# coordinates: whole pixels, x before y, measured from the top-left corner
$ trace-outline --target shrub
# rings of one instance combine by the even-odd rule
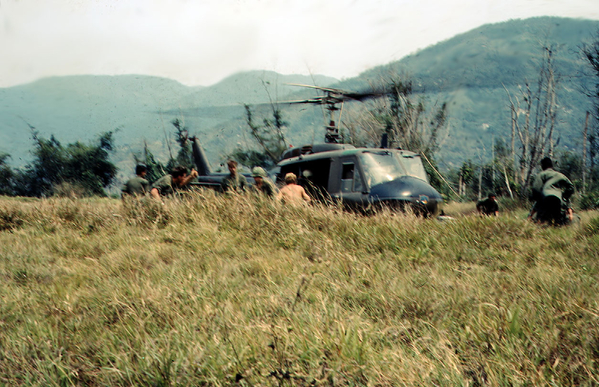
[[[597,191],[591,191],[581,196],[581,198],[579,204],[581,210],[588,210],[599,209],[599,192]]]

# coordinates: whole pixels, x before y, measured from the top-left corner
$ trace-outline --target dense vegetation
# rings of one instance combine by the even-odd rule
[[[106,132],[99,136],[96,144],[85,144],[77,142],[64,146],[53,136],[48,139],[42,138],[34,129],[33,133],[34,147],[32,152],[34,160],[23,168],[13,170],[7,163],[8,155],[0,155],[0,194],[15,196],[29,196],[42,197],[55,195],[60,196],[106,196],[105,190],[114,180],[118,169],[109,159],[110,153],[113,149],[113,132]]]
[[[39,129],[47,139],[52,133],[63,142],[91,141],[98,133],[120,127],[113,160],[125,177],[135,167],[131,152],[138,152],[146,141],[148,148],[164,163],[168,158],[167,138],[168,123],[175,118],[181,119],[192,135],[199,136],[213,165],[217,165],[225,155],[240,147],[245,150],[253,144],[246,132],[244,104],[268,103],[270,96],[263,85],[267,84],[273,101],[305,99],[315,96],[315,91],[290,86],[285,83],[306,83],[358,91],[392,74],[410,74],[432,102],[447,103],[448,133],[439,138],[439,164],[442,169],[451,167],[460,168],[463,161],[487,162],[491,159],[492,139],[508,138],[510,129],[510,110],[503,84],[513,93],[527,80],[534,80],[538,76],[537,65],[541,44],[556,45],[556,66],[562,81],[557,100],[561,108],[558,114],[561,147],[574,152],[580,149],[585,113],[589,108],[588,98],[580,91],[580,84],[590,83],[589,78],[581,75],[586,63],[580,58],[579,46],[585,41],[589,41],[598,27],[598,21],[559,18],[536,18],[486,25],[422,50],[401,60],[366,72],[357,77],[339,82],[331,78],[291,76],[262,72],[237,74],[209,87],[187,87],[171,80],[136,75],[115,77],[79,76],[44,79],[34,83],[0,90],[0,153],[11,153],[13,165],[25,165],[29,160],[30,140],[22,117]],[[321,142],[324,134],[321,108],[307,108],[303,105],[281,106],[289,125],[285,134],[288,144],[300,145],[314,141]],[[344,106],[342,128],[353,121],[353,110],[361,104],[349,103]],[[256,117],[270,117],[270,106],[255,109]]]
[[[259,198],[217,197],[210,190],[167,202],[102,199],[0,199],[0,384],[54,386],[207,385],[272,386],[307,385],[445,385],[565,385],[590,386],[599,384],[599,290],[598,285],[599,213],[583,213],[581,224],[565,228],[544,228],[525,221],[525,210],[503,211],[499,218],[481,218],[470,214],[472,203],[446,208],[455,221],[441,222],[385,212],[364,218],[332,208],[309,207],[287,208]]]

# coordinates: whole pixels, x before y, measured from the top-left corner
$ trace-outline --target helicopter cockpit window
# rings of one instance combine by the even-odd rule
[[[422,163],[420,156],[416,155],[398,155],[402,164],[403,164],[409,175],[419,178],[423,180],[428,181],[426,172]]]
[[[343,192],[349,192],[362,191],[362,180],[359,172],[355,168],[355,163],[344,163],[342,167],[341,190]]]
[[[404,156],[397,152],[384,151],[378,152],[364,152],[359,156],[361,161],[363,170],[369,186],[373,186],[379,184],[391,181],[406,175],[416,177],[426,181],[426,174],[419,157],[411,156]]]

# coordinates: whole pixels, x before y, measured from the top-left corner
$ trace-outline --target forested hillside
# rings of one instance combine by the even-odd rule
[[[558,150],[580,149],[585,113],[591,106],[591,102],[582,92],[582,85],[590,83],[579,47],[599,29],[599,22],[595,21],[543,17],[524,20],[515,20],[481,27],[430,47],[388,65],[375,68],[361,75],[360,80],[364,83],[371,83],[390,74],[408,74],[416,81],[416,90],[423,91],[430,101],[449,102],[449,130],[438,156],[441,161],[456,167],[466,158],[491,160],[492,139],[508,138],[511,127],[509,104],[506,88],[515,96],[527,81],[535,88],[544,47],[552,48],[559,82],[557,96],[559,104],[556,129],[559,140]]]
[[[436,156],[442,168],[459,166],[465,159],[490,160],[492,141],[509,136],[510,114],[506,88],[514,95],[527,80],[533,85],[538,76],[538,68],[543,46],[553,48],[557,72],[560,76],[556,133],[557,150],[577,149],[581,142],[581,132],[590,102],[581,91],[581,86],[590,80],[584,76],[585,63],[580,58],[579,48],[599,27],[599,22],[545,17],[486,25],[422,50],[399,61],[372,69],[355,78],[340,81],[324,76],[289,76],[260,71],[237,74],[209,87],[189,87],[170,80],[138,75],[122,76],[77,76],[43,79],[33,83],[0,90],[0,153],[9,153],[11,165],[22,166],[30,159],[29,151],[32,145],[30,127],[35,127],[45,138],[54,134],[59,141],[67,142],[91,140],[100,133],[119,128],[115,135],[116,152],[113,157],[123,174],[128,175],[133,164],[132,153],[142,151],[145,142],[158,157],[165,161],[168,157],[167,141],[174,146],[172,120],[178,117],[193,135],[199,135],[213,164],[218,164],[225,155],[237,147],[248,148],[255,146],[247,132],[243,104],[257,104],[314,96],[316,91],[287,85],[291,83],[313,84],[352,90],[360,90],[389,81],[395,73],[395,79],[412,80],[417,90],[430,104],[448,102],[448,124]],[[323,141],[323,116],[320,107],[299,105],[291,106],[281,105],[289,142],[295,145],[305,142]],[[342,126],[360,114],[363,104],[355,103],[344,106]],[[270,105],[255,106],[257,121],[271,114]]]
[[[223,130],[222,124],[234,117],[242,117],[244,103],[256,104],[270,101],[265,86],[272,94],[272,98],[284,98],[290,91],[298,89],[287,83],[316,83],[326,85],[338,81],[334,78],[318,76],[283,75],[271,72],[258,71],[234,75],[211,87],[187,87],[173,80],[138,75],[120,76],[79,76],[47,78],[22,86],[0,89],[0,153],[11,154],[10,164],[21,167],[31,159],[30,151],[33,146],[31,127],[35,128],[43,138],[53,135],[61,142],[87,141],[92,140],[101,133],[118,129],[115,135],[116,151],[113,157],[118,166],[128,174],[133,164],[132,153],[142,151],[145,142],[159,159],[168,159],[167,137],[174,145],[172,120],[180,118],[192,133],[201,136],[205,141],[210,158],[217,161],[223,147],[222,138],[232,139],[239,138],[241,127],[235,127],[231,131]]]

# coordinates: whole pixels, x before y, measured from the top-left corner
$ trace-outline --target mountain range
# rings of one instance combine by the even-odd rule
[[[515,95],[526,81],[535,83],[543,47],[552,47],[556,68],[560,76],[558,124],[559,150],[576,150],[580,148],[585,112],[591,108],[591,102],[582,90],[597,81],[586,74],[586,64],[580,54],[580,45],[590,41],[599,29],[599,21],[544,17],[486,25],[421,50],[398,61],[371,69],[354,78],[341,80],[323,75],[284,75],[266,71],[254,71],[235,74],[210,87],[189,87],[169,79],[139,75],[111,76],[74,76],[45,78],[29,84],[0,89],[0,153],[11,154],[10,164],[19,167],[31,160],[31,127],[35,128],[43,138],[53,135],[63,143],[94,140],[99,133],[116,130],[114,160],[124,177],[133,169],[133,153],[140,153],[146,143],[161,161],[168,160],[169,145],[175,148],[173,120],[179,118],[193,135],[198,135],[214,167],[235,147],[253,147],[245,121],[244,104],[254,105],[257,120],[268,117],[271,102],[309,98],[315,96],[317,91],[291,85],[296,83],[331,87],[355,91],[394,77],[409,77],[415,85],[415,91],[431,104],[447,103],[449,121],[436,157],[442,168],[458,167],[467,159],[489,161],[493,140],[508,138],[511,129],[509,105],[506,90]],[[310,142],[321,142],[323,138],[323,114],[319,107],[300,105],[281,105],[287,126],[287,138],[294,145]],[[342,121],[352,117],[352,105],[347,105]]]

